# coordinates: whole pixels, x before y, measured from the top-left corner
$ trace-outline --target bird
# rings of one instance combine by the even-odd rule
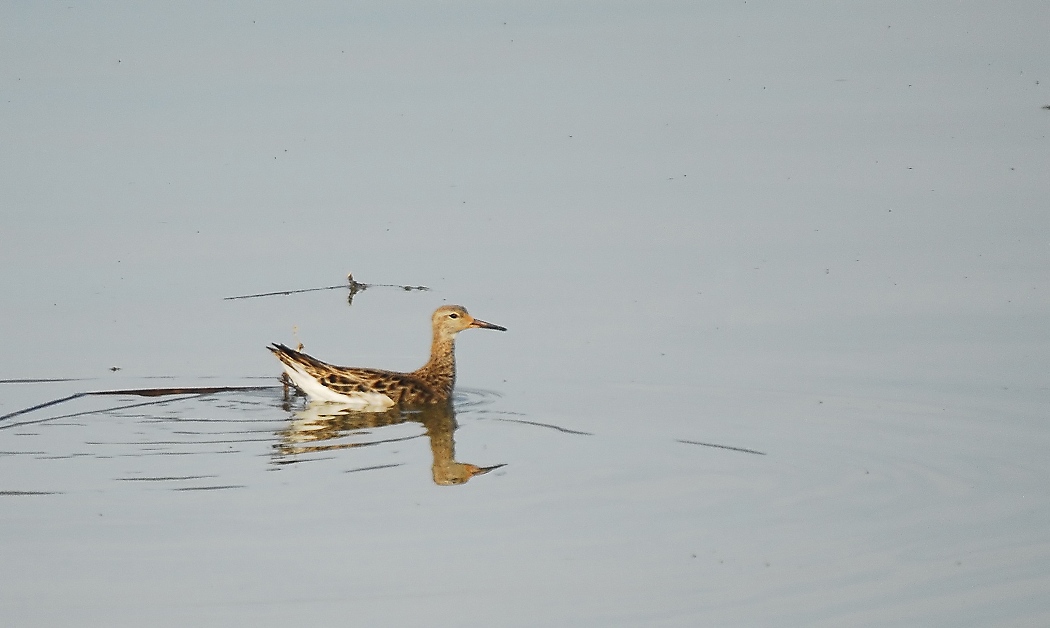
[[[335,366],[276,342],[267,347],[281,362],[289,378],[312,402],[329,402],[342,404],[349,409],[372,411],[381,411],[396,405],[427,405],[450,402],[456,376],[454,346],[455,335],[466,329],[479,328],[506,331],[504,327],[473,318],[462,305],[446,305],[436,309],[432,316],[433,337],[430,358],[422,367],[412,372],[404,373],[377,369]]]

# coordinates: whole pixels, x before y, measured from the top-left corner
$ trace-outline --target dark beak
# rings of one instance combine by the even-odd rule
[[[480,328],[491,329],[501,331],[506,331],[508,330],[504,327],[490,323],[478,319],[474,319],[469,327],[474,328]]]
[[[492,466],[486,467],[477,467],[477,471],[472,472],[473,476],[485,474],[496,469],[506,466],[505,462],[504,464],[500,464]]]

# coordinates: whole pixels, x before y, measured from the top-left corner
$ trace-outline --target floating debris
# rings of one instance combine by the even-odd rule
[[[353,296],[369,288],[376,287],[387,287],[396,288],[406,291],[428,291],[431,289],[426,286],[416,286],[389,284],[371,284],[356,281],[350,272],[347,276],[348,283],[341,285],[280,291],[226,297],[222,300],[234,300],[265,297],[272,296],[284,296],[309,292],[342,289],[349,289],[348,301],[352,302]]]

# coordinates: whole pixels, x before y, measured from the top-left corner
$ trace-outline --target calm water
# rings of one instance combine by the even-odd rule
[[[0,624],[22,626],[342,625],[637,626],[1043,626],[1050,623],[1050,426],[1050,246],[1047,40],[1043,3],[990,6],[773,7],[752,4],[485,4],[227,5],[204,12],[125,5],[6,6],[0,10],[0,320],[6,333],[0,381]],[[269,342],[295,343],[331,362],[410,371],[427,359],[429,313],[441,303],[460,303],[509,332],[467,331],[458,340],[459,384],[453,412],[321,415],[282,394]],[[345,288],[232,301],[225,296],[338,285],[351,270],[359,281],[431,288],[372,287],[348,300]],[[247,389],[156,396],[81,393],[225,386]]]

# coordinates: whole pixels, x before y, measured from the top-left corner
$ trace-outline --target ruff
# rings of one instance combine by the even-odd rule
[[[281,361],[291,381],[312,400],[341,403],[364,410],[384,409],[396,404],[423,405],[449,402],[454,387],[456,371],[455,366],[454,343],[456,334],[467,328],[481,328],[507,331],[503,327],[473,318],[461,305],[447,305],[437,309],[432,316],[433,334],[430,359],[419,369],[410,373],[404,373],[375,369],[334,366],[280,344],[275,344],[268,347]]]

